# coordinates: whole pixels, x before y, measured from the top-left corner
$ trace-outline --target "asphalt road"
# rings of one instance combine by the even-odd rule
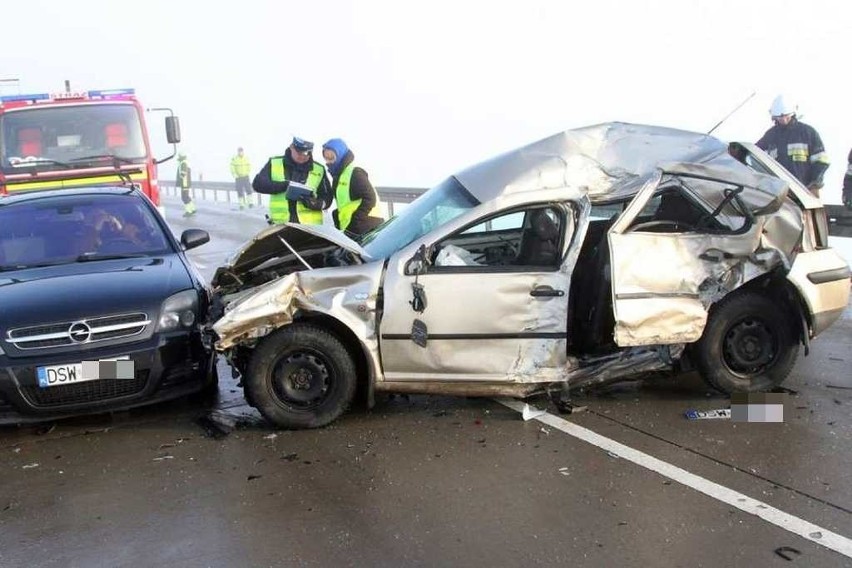
[[[0,429],[0,566],[508,566],[531,565],[622,566],[850,566],[852,557],[825,545],[852,543],[852,321],[852,307],[840,322],[814,342],[809,357],[801,357],[785,386],[790,390],[783,424],[752,424],[721,420],[686,420],[684,410],[725,408],[729,400],[711,392],[693,375],[629,383],[575,400],[586,412],[561,416],[544,400],[535,402],[569,425],[562,430],[548,415],[529,420],[495,400],[422,396],[383,398],[371,412],[358,407],[326,429],[307,431],[273,431],[243,401],[224,364],[219,399],[214,403],[189,400],[126,414],[83,418],[54,424]],[[190,254],[207,278],[226,255],[264,225],[261,210],[231,211],[224,205],[204,205],[194,218],[181,219],[178,201],[169,198],[167,216],[176,234],[191,226],[209,229],[212,241]],[[577,425],[656,459],[633,463],[630,452],[580,440],[571,429]],[[728,501],[706,489],[714,483],[731,493]],[[685,484],[671,469],[693,473],[696,481]],[[761,517],[742,510],[751,499]]]

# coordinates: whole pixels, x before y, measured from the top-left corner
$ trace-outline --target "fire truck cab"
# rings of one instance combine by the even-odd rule
[[[169,112],[165,121],[167,142],[173,145],[173,154],[157,161],[153,156],[145,118],[145,110],[136,97],[134,89],[113,89],[71,92],[0,96],[0,195],[30,190],[63,188],[130,183],[136,184],[153,203],[162,210],[158,186],[157,165],[174,157],[180,137],[179,119],[168,109],[149,109]]]

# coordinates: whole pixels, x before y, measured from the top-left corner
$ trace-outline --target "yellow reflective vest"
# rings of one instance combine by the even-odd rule
[[[355,166],[351,162],[341,173],[337,182],[336,195],[339,229],[344,232],[349,226],[353,215],[361,203],[361,199],[352,200],[349,189],[352,175]],[[376,206],[367,214],[371,216],[380,216],[378,195],[375,195]]]
[[[289,201],[286,197],[286,193],[270,194],[269,207],[269,214],[272,221],[277,224],[289,222]],[[298,222],[302,224],[322,224],[323,217],[322,212],[307,208],[301,202],[297,202],[296,207]],[[305,183],[313,192],[315,197],[325,174],[324,166],[314,161]],[[286,173],[283,156],[270,160],[270,180],[277,182],[283,182],[288,180]]]

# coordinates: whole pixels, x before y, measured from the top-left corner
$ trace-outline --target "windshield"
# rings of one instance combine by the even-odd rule
[[[144,256],[168,252],[172,249],[162,229],[144,200],[136,194],[120,195],[83,195],[54,197],[7,204],[0,208],[0,270],[6,271],[32,267],[91,261],[108,258]]]
[[[34,107],[9,112],[0,117],[0,147],[2,154],[0,165],[4,173],[74,167],[89,167],[97,165],[109,164],[108,157],[115,156],[124,160],[143,160],[147,154],[143,138],[140,118],[135,107],[127,104],[89,104],[58,107]]]
[[[362,238],[360,243],[370,256],[375,259],[386,258],[395,252],[474,207],[480,203],[453,177],[451,177],[419,197],[401,212],[373,231]]]

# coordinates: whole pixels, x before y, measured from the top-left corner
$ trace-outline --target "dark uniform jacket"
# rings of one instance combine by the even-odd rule
[[[829,165],[829,160],[820,137],[814,128],[794,118],[788,125],[776,125],[769,129],[756,144],[782,165],[804,185],[819,188],[823,186],[823,176]]]
[[[290,180],[304,184],[307,180],[314,163],[313,157],[301,165],[291,158],[289,147],[283,157],[286,177],[288,181],[278,182],[271,180],[271,160],[280,156],[270,158],[253,179],[252,186],[255,192],[265,194],[273,194],[286,193]],[[320,211],[329,207],[333,200],[333,194],[328,176],[324,176],[317,190],[315,198],[302,198],[303,206],[313,210]],[[297,201],[289,200],[289,206],[290,222],[299,222],[296,208]]]

